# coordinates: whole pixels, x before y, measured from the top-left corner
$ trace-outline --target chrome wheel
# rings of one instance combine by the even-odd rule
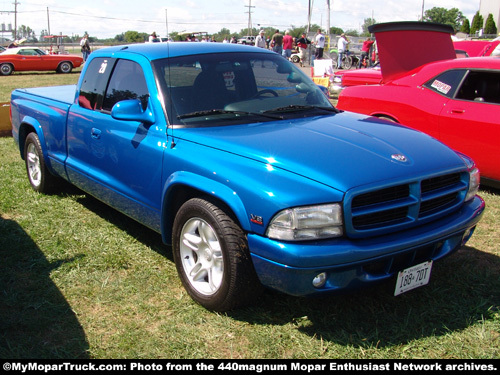
[[[42,175],[40,158],[37,150],[34,143],[30,143],[27,145],[26,158],[26,162],[27,170],[30,182],[35,188],[40,186],[42,179]]]
[[[184,224],[181,232],[180,255],[183,269],[189,282],[194,289],[201,294],[208,296],[215,294],[222,285],[224,273],[224,262],[220,242],[214,229],[205,221],[199,218],[192,218]]]

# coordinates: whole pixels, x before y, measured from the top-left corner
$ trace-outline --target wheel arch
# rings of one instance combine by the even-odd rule
[[[19,129],[18,135],[19,149],[22,159],[24,159],[24,154],[25,140],[29,133],[35,132],[39,139],[42,146],[43,154],[44,158],[49,162],[47,151],[45,145],[45,138],[41,130],[41,126],[37,120],[31,117],[25,116],[21,122]]]
[[[195,198],[204,198],[217,205],[221,208],[238,223],[243,230],[247,232],[250,230],[250,222],[243,203],[237,194],[227,186],[203,176],[198,175],[188,172],[176,172],[170,177],[165,185],[163,196],[161,218],[161,232],[164,243],[171,244],[173,223],[177,212],[184,203],[190,199]]]
[[[399,119],[395,116],[391,114],[387,113],[374,113],[370,115],[381,119],[382,119],[397,123],[400,123]]]

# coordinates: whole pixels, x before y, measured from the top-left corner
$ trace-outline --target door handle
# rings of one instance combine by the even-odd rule
[[[453,114],[461,114],[465,113],[465,110],[463,109],[456,108],[458,109],[452,109],[451,112]]]
[[[100,139],[101,135],[101,130],[96,128],[92,128],[91,131],[91,137],[95,139]]]

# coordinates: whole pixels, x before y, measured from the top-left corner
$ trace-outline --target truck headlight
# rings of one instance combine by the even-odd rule
[[[469,188],[466,196],[465,201],[471,200],[478,193],[480,184],[480,174],[479,169],[475,167],[471,170],[469,170]]]
[[[296,241],[313,240],[338,237],[343,236],[343,227],[342,210],[340,204],[329,204],[325,205],[292,208],[281,211],[272,219],[268,227],[266,234],[269,238],[281,240]]]
[[[467,167],[469,174],[469,186],[468,191],[466,195],[465,201],[468,201],[474,198],[474,196],[478,193],[480,185],[480,172],[471,158],[459,152],[456,153],[463,159]]]

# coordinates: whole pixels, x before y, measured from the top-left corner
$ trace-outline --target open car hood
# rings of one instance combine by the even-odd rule
[[[411,22],[394,22],[377,24],[373,25],[368,28],[370,32],[375,34],[382,74],[382,83],[395,79],[418,67],[430,62],[457,58],[451,35],[454,31],[452,27],[448,25],[424,22]]]

